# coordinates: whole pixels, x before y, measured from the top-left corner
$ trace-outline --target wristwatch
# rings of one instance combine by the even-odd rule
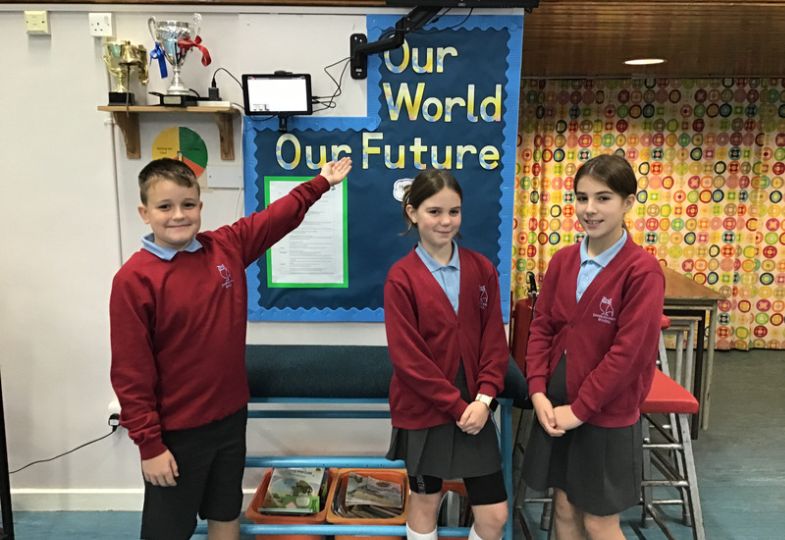
[[[497,400],[490,396],[482,393],[478,393],[475,398],[475,401],[478,401],[484,404],[491,412],[495,411],[498,405]]]

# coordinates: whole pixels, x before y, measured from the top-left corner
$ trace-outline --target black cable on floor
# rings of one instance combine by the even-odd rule
[[[33,461],[17,469],[10,471],[9,474],[14,474],[33,465],[41,463],[49,462],[72,453],[82,448],[100,441],[114,434],[117,429],[117,426],[112,426],[112,430],[103,436],[84,443],[72,449],[51,458]]]

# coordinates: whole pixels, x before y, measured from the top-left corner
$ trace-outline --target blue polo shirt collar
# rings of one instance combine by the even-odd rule
[[[580,256],[581,266],[588,262],[592,262],[597,265],[603,268],[607,266],[619,252],[626,242],[628,235],[627,231],[623,229],[621,238],[609,248],[602,253],[592,258],[588,253],[588,236],[584,237],[580,245]]]
[[[161,246],[154,242],[154,235],[151,233],[142,238],[142,247],[163,260],[171,261],[179,251],[175,249]],[[190,243],[181,251],[194,252],[201,250],[203,246],[195,236]]]
[[[416,251],[430,272],[433,273],[443,268],[452,268],[460,271],[460,259],[458,253],[458,244],[453,240],[453,249],[451,258],[447,264],[443,265],[435,260],[424,248],[421,243],[417,243]]]

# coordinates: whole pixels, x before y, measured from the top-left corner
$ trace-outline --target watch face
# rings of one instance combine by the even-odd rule
[[[488,407],[492,412],[497,410],[498,405],[498,401],[490,396],[483,394],[478,394],[475,399],[475,401],[479,401]]]

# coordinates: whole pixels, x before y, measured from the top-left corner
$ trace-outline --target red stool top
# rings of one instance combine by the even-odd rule
[[[641,407],[641,413],[665,413],[688,414],[696,414],[699,409],[699,404],[696,398],[687,390],[658,369],[655,369],[653,382],[650,391]]]

